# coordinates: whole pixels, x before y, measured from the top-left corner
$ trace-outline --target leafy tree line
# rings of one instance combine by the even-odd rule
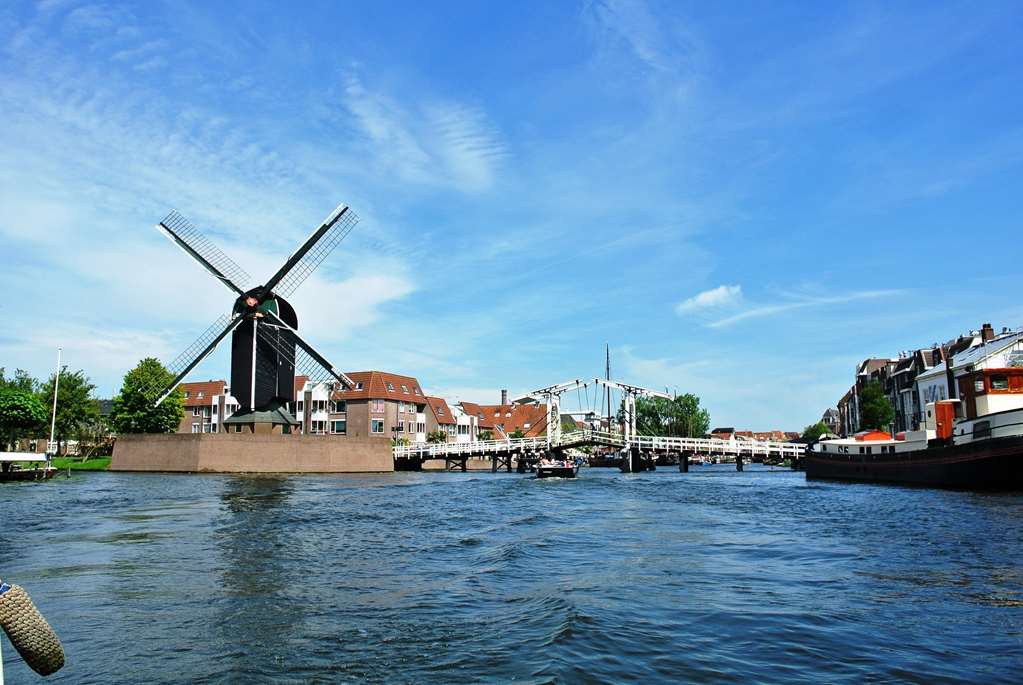
[[[638,397],[636,401],[636,413],[637,431],[642,435],[682,437],[702,437],[708,432],[710,425],[709,412],[700,406],[700,397],[687,393],[671,399],[656,397]],[[624,420],[624,409],[618,415],[619,422]]]
[[[92,445],[104,442],[110,433],[162,433],[176,431],[184,412],[181,390],[171,394],[159,407],[153,407],[158,392],[173,380],[173,376],[156,359],[146,358],[126,374],[121,390],[113,400],[111,414],[106,421],[101,416],[99,400],[94,396],[95,386],[83,370],[69,371],[66,366],[62,367],[58,384],[54,373],[42,383],[23,370],[17,369],[12,377],[7,377],[4,368],[0,367],[0,439],[7,450],[17,438],[49,438],[55,383],[57,388],[57,407],[53,438],[60,444],[73,440]]]

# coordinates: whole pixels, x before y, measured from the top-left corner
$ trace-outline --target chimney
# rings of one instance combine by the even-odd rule
[[[981,330],[982,340],[985,343],[990,342],[994,337],[994,329],[990,323],[984,323]]]
[[[507,389],[502,389],[501,392],[501,405],[507,405],[508,403],[508,393]]]

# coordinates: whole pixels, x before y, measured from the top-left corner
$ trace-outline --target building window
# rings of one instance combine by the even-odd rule
[[[333,433],[342,435],[346,434],[346,420],[332,420],[331,431]]]
[[[197,417],[202,415],[202,411],[201,407],[194,407],[193,410],[193,416]]]
[[[373,419],[371,422],[371,433],[382,434],[384,431],[384,421],[379,419]]]
[[[200,432],[200,424],[196,423],[192,423],[191,428],[191,433],[196,434]]]
[[[416,395],[421,395],[421,393],[419,387],[416,386],[413,388],[415,396]]]
[[[211,428],[211,432],[213,433],[217,433],[218,431],[218,425],[216,424],[212,424]]]
[[[400,432],[404,432],[404,420],[399,418],[398,423],[398,431]]]
[[[407,394],[409,393],[409,389],[407,385],[403,384],[401,386],[403,393]]]
[[[441,416],[445,415],[444,407],[442,406],[438,406],[437,409],[437,414]]]
[[[386,387],[388,391],[394,391],[394,386],[392,382],[386,382]]]
[[[187,399],[190,397],[190,391],[186,391],[188,390],[184,391],[184,398]]]
[[[371,400],[371,412],[378,413],[383,413],[385,410],[385,404],[383,400]]]
[[[296,402],[296,411],[299,412],[303,411],[304,402],[300,400]]]
[[[523,428],[528,430],[529,429],[531,424],[527,422],[523,424]]]
[[[241,433],[242,431],[242,425],[240,424],[236,424],[235,427],[235,432],[237,433]]]
[[[425,433],[425,423],[420,422],[417,426],[417,432],[420,433]]]
[[[214,404],[213,406],[212,404],[212,415],[217,417],[218,413],[218,405]]]
[[[991,389],[994,390],[1009,390],[1008,377],[1005,375],[993,375],[990,377]]]
[[[332,411],[335,413],[346,413],[346,409],[347,409],[345,400],[338,400],[332,402]]]
[[[358,380],[355,384],[355,391],[359,391],[363,390],[363,382],[359,381]]]
[[[205,395],[204,391],[199,391],[197,394],[197,398],[201,399],[204,398],[204,394]]]
[[[202,432],[204,433],[208,433],[212,432],[212,428],[211,424],[207,423],[204,423],[203,426]]]
[[[310,421],[310,434],[324,434],[328,431],[326,431],[327,422],[322,420]]]

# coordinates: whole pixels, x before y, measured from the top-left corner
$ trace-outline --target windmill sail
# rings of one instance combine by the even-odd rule
[[[158,228],[168,237],[230,289],[242,295],[251,278],[248,274],[199,231],[184,217],[175,211],[173,211],[158,224]]]
[[[174,376],[174,380],[166,387],[159,388],[160,393],[155,405],[158,405],[175,390],[183,378],[208,355],[212,352],[227,335],[237,327],[241,319],[225,314],[220,317],[175,359],[166,367]],[[152,392],[158,388],[147,388],[147,392]]]
[[[340,205],[326,218],[322,224],[289,259],[282,267],[266,284],[266,289],[286,298],[294,292],[349,233],[359,221],[358,216],[345,205]]]

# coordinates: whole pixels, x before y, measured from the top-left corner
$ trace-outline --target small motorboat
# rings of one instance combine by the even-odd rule
[[[37,453],[27,453],[8,452],[0,454],[0,482],[28,481],[45,480],[53,477],[57,469],[50,465],[49,458],[45,455],[41,455]],[[33,464],[27,467],[23,464]]]
[[[578,472],[579,466],[578,461],[566,460],[554,460],[542,459],[536,466],[536,478],[575,478]]]

